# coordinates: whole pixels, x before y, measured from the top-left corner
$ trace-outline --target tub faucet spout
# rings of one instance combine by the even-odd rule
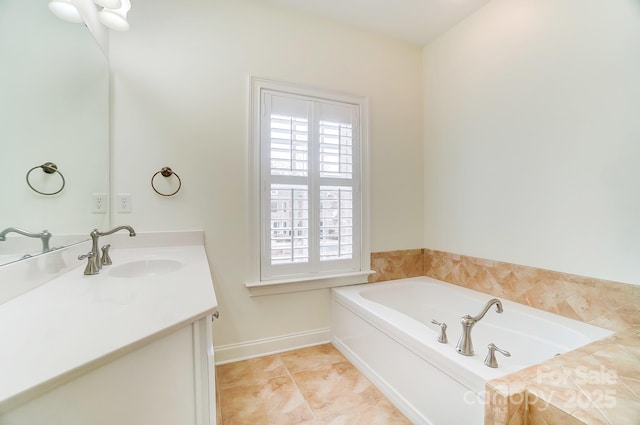
[[[501,301],[495,298],[493,298],[487,302],[481,313],[474,317],[467,314],[461,318],[462,332],[457,344],[456,349],[459,354],[467,356],[471,356],[474,354],[473,345],[471,337],[471,331],[474,325],[483,318],[490,308],[495,304],[497,313],[502,313],[503,309]]]

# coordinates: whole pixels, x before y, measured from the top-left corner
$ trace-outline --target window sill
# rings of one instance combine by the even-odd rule
[[[246,282],[245,285],[248,289],[251,296],[260,296],[305,291],[359,284],[368,282],[368,276],[377,272],[370,270],[369,271],[346,273],[341,274],[305,277],[253,282]]]

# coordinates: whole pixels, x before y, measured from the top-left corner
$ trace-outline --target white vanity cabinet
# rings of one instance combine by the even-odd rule
[[[214,356],[212,344],[212,316],[219,310],[202,238],[202,231],[181,234],[137,236],[137,246],[112,250],[113,265],[92,276],[83,275],[84,266],[79,264],[73,269],[0,304],[0,425],[212,425],[216,422]],[[6,277],[0,269],[0,283]],[[116,241],[116,246],[123,246],[125,241]]]
[[[215,407],[215,381],[213,351],[211,341],[211,315],[178,329],[169,334],[65,383],[5,413],[0,415],[0,425],[177,425],[214,425],[216,420]]]

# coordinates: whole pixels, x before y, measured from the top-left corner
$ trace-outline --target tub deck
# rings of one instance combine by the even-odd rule
[[[488,382],[486,389],[486,405],[484,425],[506,425],[516,423],[525,423],[525,417],[530,425],[544,425],[550,423],[578,425],[599,425],[603,424],[630,425],[640,425],[640,348],[640,323],[631,328],[526,369]]]

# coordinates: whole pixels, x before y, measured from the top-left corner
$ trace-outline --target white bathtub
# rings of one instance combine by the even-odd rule
[[[499,315],[493,306],[471,331],[475,355],[465,356],[456,353],[456,344],[461,333],[460,319],[464,314],[477,315],[493,296],[425,277],[419,277],[374,284],[367,284],[333,289],[331,336],[332,343],[389,397],[414,424],[447,425],[451,424],[482,425],[484,415],[484,388],[486,381],[508,374],[610,335],[611,331],[501,299],[505,311]],[[489,342],[510,352],[511,358],[496,353],[499,367],[495,369],[485,366],[484,362]],[[432,319],[447,323],[448,345],[437,342],[439,327],[430,323]]]

